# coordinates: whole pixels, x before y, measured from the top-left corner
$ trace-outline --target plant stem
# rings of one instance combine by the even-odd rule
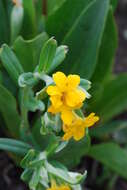
[[[31,133],[29,124],[28,119],[28,110],[25,105],[24,102],[26,102],[28,99],[29,93],[29,89],[30,88],[26,87],[22,89],[21,94],[22,92],[21,97],[22,95],[21,100],[21,119],[20,132],[20,136],[22,140],[32,145],[36,148],[38,149],[39,147],[37,143],[35,141],[32,134]]]

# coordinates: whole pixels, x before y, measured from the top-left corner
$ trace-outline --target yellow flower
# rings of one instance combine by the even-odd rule
[[[51,188],[46,189],[49,190],[71,190],[69,186],[65,185],[57,186],[55,182],[52,182]]]
[[[66,125],[64,124],[63,126],[63,130],[65,133],[63,137],[63,140],[68,140],[73,137],[76,141],[80,140],[81,139],[85,136],[85,128],[90,127],[96,123],[99,119],[99,117],[94,115],[96,114],[95,113],[91,113],[89,116],[83,119],[77,116],[77,118],[75,115],[75,120],[73,121],[71,125]]]
[[[53,74],[53,79],[55,83],[55,85],[51,85],[47,88],[47,92],[50,97],[51,105],[48,110],[48,112],[51,112],[52,114],[61,113],[61,117],[64,123],[67,124],[71,124],[71,123],[73,119],[73,115],[72,110],[80,108],[82,105],[82,104],[86,97],[86,95],[79,87],[80,81],[80,77],[77,75],[72,75],[66,76],[64,73],[60,72],[55,72],[57,73]]]

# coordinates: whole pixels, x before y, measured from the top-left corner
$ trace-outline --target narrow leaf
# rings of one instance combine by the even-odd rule
[[[67,50],[68,52],[67,46],[64,46],[63,45],[59,46],[56,50],[56,53],[52,63],[51,66],[47,72],[48,72],[48,73],[53,71],[62,63],[66,56]]]
[[[55,40],[52,38],[50,38],[45,44],[41,51],[39,64],[38,71],[41,72],[47,72],[50,68],[53,61],[54,57],[56,53],[57,44],[56,40]]]
[[[27,144],[21,141],[19,141],[11,139],[4,138],[0,138],[0,149],[3,150],[11,152],[19,155],[24,156],[28,151],[31,147]]]
[[[23,73],[23,69],[22,66],[21,66],[19,61],[11,49],[11,48],[6,45],[3,45],[1,50],[0,51],[0,58],[2,62],[3,66],[4,66],[8,73],[15,83],[16,84],[18,84],[18,78],[21,73]]]

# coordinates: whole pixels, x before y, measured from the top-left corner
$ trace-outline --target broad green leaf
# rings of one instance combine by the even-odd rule
[[[101,83],[106,81],[107,80],[111,77],[112,69],[114,61],[114,58],[116,51],[118,41],[117,38],[116,25],[115,23],[113,14],[112,9],[110,9],[107,19],[103,36],[101,43],[101,44],[98,57],[96,68],[92,77],[92,79],[93,83],[97,82]]]
[[[101,90],[100,94],[96,94],[92,99],[92,103],[88,105],[90,105],[89,109],[90,111],[94,111],[96,113],[100,116],[100,120],[102,123],[105,122],[109,121],[110,119],[119,114],[127,108],[127,92],[126,88],[127,84],[127,74],[121,74],[115,77],[103,86],[102,90]],[[97,96],[98,96],[100,97],[98,98]],[[97,101],[96,99],[97,98]]]
[[[0,149],[3,150],[11,152],[19,155],[23,156],[29,151],[31,147],[27,144],[21,141],[14,140],[12,139],[4,138],[0,138]]]
[[[49,16],[51,14],[58,9],[66,0],[47,0],[47,12]]]
[[[97,54],[99,49],[102,36],[104,29],[105,23],[107,16],[109,8],[109,0],[95,0],[82,10],[79,17],[76,20],[69,31],[64,38],[63,42],[62,43],[67,45],[69,48],[69,54],[64,65],[59,68],[69,73],[75,73],[79,74],[83,78],[89,79],[92,75],[94,71],[96,64],[97,58]],[[79,36],[81,37],[76,37]]]
[[[36,17],[35,8],[33,0],[23,0],[24,14],[23,24],[22,33],[24,38],[26,39],[30,39],[35,36],[37,30],[36,27]]]
[[[44,72],[44,73],[48,72],[49,69],[50,71],[50,68],[56,53],[57,43],[55,39],[51,38],[44,44],[44,46],[42,48],[40,56],[38,71],[40,72]]]
[[[21,29],[23,20],[23,9],[22,5],[17,6],[15,5],[12,10],[11,17],[11,42],[13,42],[15,40]]]
[[[13,52],[10,47],[9,47],[5,44],[4,44],[1,49],[0,52],[0,58],[2,62],[3,65],[12,79],[17,86],[18,82],[18,78],[21,73],[23,73],[23,70],[22,66],[21,66],[19,61],[16,56]]]
[[[29,40],[25,40],[21,37],[18,37],[16,41],[14,42],[13,47],[13,48],[21,64],[24,69],[25,72],[28,72],[33,71],[39,62],[39,57],[41,49],[46,41],[48,40],[48,37],[46,33],[43,33],[39,35],[33,39]]]
[[[67,1],[59,0],[61,1],[58,3],[61,3],[63,1],[62,5],[57,9],[54,11],[52,13],[47,19],[46,26],[46,30],[50,36],[54,35],[58,42],[61,42],[64,38],[64,37],[69,31],[73,25],[80,14],[81,14],[82,10],[86,8],[87,6],[91,1],[91,0],[72,0],[65,0]],[[53,3],[49,0],[50,4],[51,7],[55,7],[55,3]],[[60,1],[58,0],[52,0],[55,1]]]
[[[95,159],[105,165],[110,169],[126,179],[127,179],[127,151],[122,148],[116,144],[114,143],[104,143],[97,145],[93,145],[88,153],[89,156]]]
[[[60,161],[60,162],[70,168],[71,168],[79,164],[82,157],[88,152],[90,145],[90,138],[91,137],[87,136],[85,138],[77,142],[73,140],[69,141],[68,145],[61,151],[57,153],[57,154],[53,156],[53,159]]]
[[[4,43],[8,43],[9,41],[9,29],[8,25],[7,16],[3,1],[0,1],[0,46]]]
[[[15,99],[9,91],[5,88],[3,87],[5,86],[0,85],[0,111],[4,119],[10,134],[15,137],[19,137],[19,131],[20,121],[20,117],[17,110],[16,100]]]
[[[100,137],[104,138],[102,137],[107,137],[107,136],[112,134],[116,132],[118,132],[126,128],[127,126],[127,121],[123,120],[115,120],[110,122],[103,124],[105,125],[99,125],[99,126],[94,128],[90,130],[90,135],[94,136],[95,137]]]

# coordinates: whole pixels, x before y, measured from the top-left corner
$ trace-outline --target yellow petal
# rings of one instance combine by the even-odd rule
[[[64,185],[62,186],[57,190],[71,190],[69,186]]]
[[[68,87],[71,88],[77,88],[77,87],[80,83],[80,77],[77,75],[69,75],[67,78],[68,83]]]
[[[67,86],[67,78],[65,74],[61,72],[55,72],[57,73],[53,74],[53,79],[58,88],[62,91],[62,92],[66,90]]]
[[[51,182],[51,187],[46,190],[71,190],[69,186],[67,185],[63,185],[57,186],[55,181]]]
[[[61,93],[58,88],[57,86],[48,86],[47,90],[47,94],[51,96],[54,95],[61,95]]]
[[[81,140],[85,135],[85,128],[81,125],[79,126],[75,126],[74,132],[73,135],[74,139],[77,141]]]
[[[66,132],[62,138],[64,141],[67,141],[71,139],[72,137],[72,135],[71,130],[70,132]]]
[[[66,102],[67,106],[74,108],[78,107],[80,104],[81,106],[81,104],[84,100],[86,96],[84,92],[80,90],[72,90],[74,91],[70,90],[72,91],[68,91],[65,97]]]
[[[57,95],[55,96],[51,96],[50,98],[51,104],[52,102],[53,107],[57,109],[61,107],[63,103],[62,104],[61,98],[62,97]]]
[[[77,92],[80,97],[80,101],[83,102],[85,100],[86,96],[85,92],[80,89],[77,89]]]
[[[64,108],[63,110],[62,108],[61,118],[64,123],[65,124],[70,125],[72,122],[74,118],[74,115],[72,111],[68,109]]]
[[[99,117],[94,115],[96,114],[95,113],[91,113],[88,117],[85,118],[84,123],[85,128],[86,127],[90,127],[96,123],[99,119]]]
[[[59,113],[60,111],[61,110],[57,109],[51,105],[50,107],[49,105],[48,112],[49,112],[53,114]]]

